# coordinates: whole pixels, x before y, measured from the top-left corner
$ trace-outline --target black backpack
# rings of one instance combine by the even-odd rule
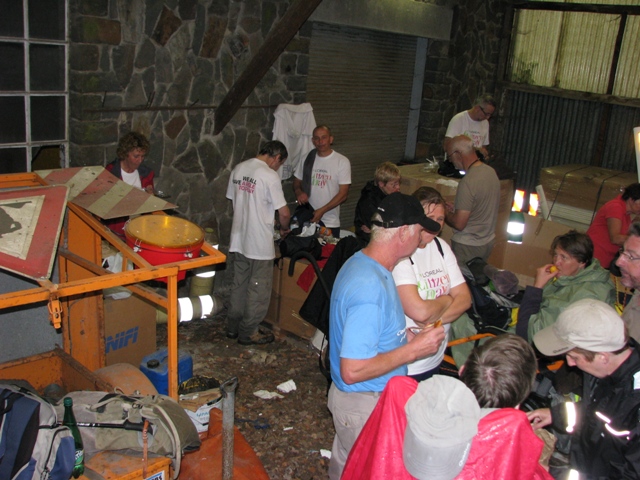
[[[322,246],[315,236],[302,237],[293,235],[289,235],[280,241],[279,246],[282,257],[288,257],[290,258],[300,252],[305,252],[311,255],[315,260],[319,260],[322,255]]]
[[[479,333],[494,329],[505,330],[511,322],[511,309],[505,306],[499,305],[484,286],[489,284],[489,279],[484,273],[484,266],[486,266],[486,262],[477,256],[466,263],[469,270],[470,274],[463,272],[464,276],[472,297],[472,305],[467,311],[468,316],[473,320],[476,329]]]
[[[490,293],[482,287],[476,284],[474,280],[466,276],[464,276],[472,297],[472,305],[467,311],[468,315],[474,323],[476,330],[480,333],[495,329],[505,330],[511,322],[511,309],[507,307],[499,305],[492,297]]]

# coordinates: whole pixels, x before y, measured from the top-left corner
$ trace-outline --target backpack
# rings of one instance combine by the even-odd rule
[[[291,217],[290,225],[291,231],[289,236],[298,236],[302,232],[305,225],[310,223],[313,218],[315,211],[311,205],[308,202],[307,204],[299,205],[296,208]]]
[[[476,329],[480,334],[488,329],[496,328],[501,330],[505,330],[511,322],[511,309],[505,306],[499,305],[487,290],[483,287],[477,285],[474,280],[464,276],[472,297],[472,305],[466,312],[473,322]]]
[[[302,237],[293,235],[289,235],[280,241],[279,246],[282,257],[292,257],[299,252],[308,252],[314,259],[319,260],[322,256],[322,246],[315,236],[310,236]]]
[[[81,432],[86,456],[90,457],[98,451],[130,449],[139,452],[144,452],[142,429],[145,420],[149,420],[148,439],[148,451],[153,453],[171,458],[174,475],[174,479],[178,477],[182,455],[187,452],[198,449],[201,443],[195,425],[181,406],[172,398],[162,395],[135,396],[93,391],[78,391],[67,394],[73,399],[75,417]],[[61,414],[63,406],[56,406]]]
[[[485,261],[477,256],[466,263],[470,273],[462,272],[472,296],[472,305],[466,312],[473,322],[477,332],[482,333],[488,330],[498,329],[504,331],[511,322],[511,308],[499,304],[485,287],[491,281],[484,272]]]
[[[44,399],[26,389],[16,385],[0,384],[0,479],[23,480],[33,479],[44,480],[69,480],[72,474],[75,458],[75,447],[73,437],[69,428],[58,424],[58,418],[54,407]]]

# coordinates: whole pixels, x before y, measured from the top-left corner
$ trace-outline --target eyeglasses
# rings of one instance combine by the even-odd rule
[[[492,113],[487,113],[483,107],[481,106],[483,105],[478,105],[478,106],[484,115],[484,116],[488,118],[492,116],[493,115],[493,111]]]
[[[621,257],[625,257],[627,260],[631,261],[635,261],[640,260],[640,256],[636,257],[633,256],[627,252],[622,248],[619,251]]]

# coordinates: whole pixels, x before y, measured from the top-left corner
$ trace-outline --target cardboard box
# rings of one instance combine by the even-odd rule
[[[180,396],[179,404],[181,405],[194,424],[198,433],[203,433],[208,431],[211,408],[221,408],[222,397],[219,388],[216,388]]]
[[[619,195],[627,185],[638,182],[637,174],[584,165],[571,164],[544,168],[540,169],[540,182],[550,209],[554,203],[586,210],[593,212],[600,208],[603,204]],[[555,213],[552,208],[551,214]]]
[[[454,201],[460,179],[448,178],[431,171],[425,171],[426,163],[400,166],[401,181],[400,192],[411,195],[417,188],[424,186],[429,186],[434,188],[439,191],[446,201]]]
[[[315,327],[304,320],[298,313],[304,302],[286,297],[282,297],[280,306],[279,321],[278,326],[282,329],[306,340],[311,339],[315,333],[317,327]]]
[[[407,194],[411,194],[418,188],[422,186],[429,186],[438,190],[447,201],[454,201],[456,195],[458,183],[461,179],[450,178],[439,175],[437,172],[425,171],[426,164],[416,164],[410,165],[400,166],[401,180],[400,192]],[[500,180],[501,190],[501,195],[499,211],[510,211],[513,203],[513,196],[514,192],[513,181],[509,179],[507,180]]]
[[[289,276],[290,258],[281,258],[274,266],[273,288],[268,312],[265,321],[273,325],[276,332],[280,329],[292,333],[304,339],[309,339],[314,335],[316,328],[305,321],[298,313],[309,293],[297,284],[298,279],[308,266],[309,262],[303,259],[296,262],[294,269],[293,276]],[[313,288],[314,280],[309,289]]]
[[[146,356],[156,351],[156,306],[133,294],[127,298],[116,300],[109,298],[104,298],[105,336],[106,366],[118,363],[129,363],[139,368],[141,360]]]
[[[552,261],[550,250],[551,244],[556,236],[564,234],[570,230],[570,226],[547,220],[540,216],[533,217],[525,214],[525,228],[522,244],[503,242],[497,242],[488,261],[489,264],[511,271],[519,277],[521,286],[532,285],[534,280],[537,268]]]
[[[429,164],[413,164],[399,167],[401,175],[401,181],[400,192],[411,195],[418,188],[422,186],[429,186],[439,191],[446,201],[454,202],[459,181],[461,180],[440,176],[437,172],[425,171],[425,167]],[[501,193],[500,197],[499,212],[496,228],[496,243],[502,242],[506,242],[506,232],[509,215],[513,203],[514,189],[513,180],[500,180]],[[444,239],[448,241],[453,233],[449,226],[445,226],[441,235]]]
[[[293,275],[289,277],[290,259],[285,257],[278,260],[274,268],[273,292],[284,297],[300,300],[304,302],[308,296],[308,292],[298,285],[297,282],[300,276],[307,268],[310,264],[307,260],[303,259],[297,260],[294,267]],[[315,283],[315,280],[310,284],[309,292]]]

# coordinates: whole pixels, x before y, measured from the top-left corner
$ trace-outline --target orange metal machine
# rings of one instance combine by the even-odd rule
[[[96,216],[69,200],[67,206],[58,246],[58,255],[60,282],[56,284],[48,280],[38,280],[39,287],[4,294],[0,294],[0,310],[48,301],[51,322],[57,328],[62,328],[64,357],[80,364],[91,372],[105,366],[104,314],[102,290],[109,287],[126,286],[132,292],[167,310],[168,324],[168,394],[178,400],[178,356],[177,315],[178,277],[181,272],[225,262],[226,256],[205,242],[201,249],[204,255],[159,266],[152,266],[101,223]],[[52,369],[38,367],[27,359],[0,366],[0,378],[26,378],[37,388],[57,380],[49,378]],[[103,238],[122,254],[124,259],[133,263],[138,268],[114,274],[102,268],[102,242]],[[11,189],[48,186],[48,182],[35,173],[0,175],[0,189]],[[145,286],[142,282],[166,277],[167,293],[166,297]],[[38,362],[48,362],[51,354],[36,355]],[[74,372],[82,369],[76,365]],[[163,215],[162,211],[153,213]]]

